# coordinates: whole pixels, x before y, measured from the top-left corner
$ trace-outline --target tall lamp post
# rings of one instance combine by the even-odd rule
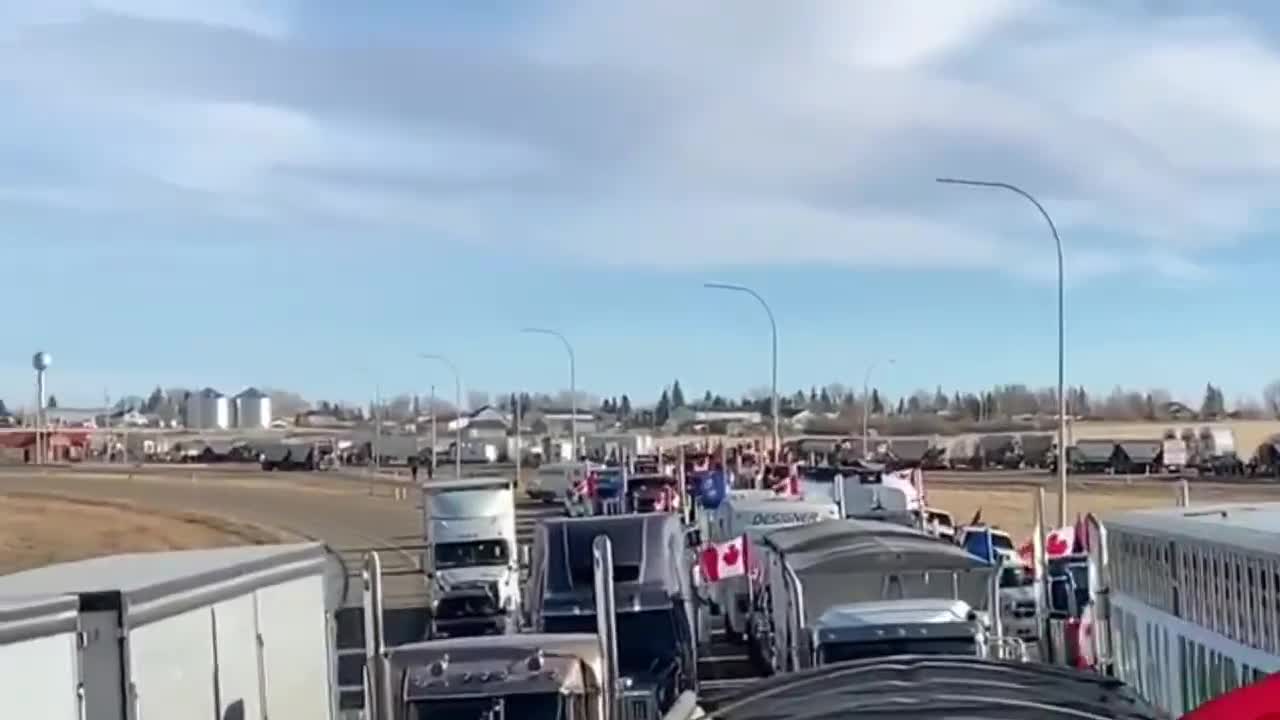
[[[531,327],[521,329],[523,333],[546,335],[557,338],[562,344],[567,353],[569,362],[569,374],[571,405],[571,420],[570,424],[571,440],[571,454],[573,463],[578,461],[577,401],[576,388],[576,363],[574,350],[568,339],[561,333],[552,329]]]
[[[871,454],[869,450],[868,440],[869,434],[869,411],[871,406],[869,388],[869,381],[873,371],[878,366],[879,360],[872,362],[868,367],[864,375],[863,392],[863,401],[864,409],[862,421],[862,431],[863,453],[864,458],[868,458]],[[886,361],[891,365],[895,364],[895,360],[891,358]]]
[[[420,353],[420,359],[437,361],[448,367],[454,375],[456,416],[455,421],[455,474],[459,480],[462,476],[461,458],[462,448],[462,421],[461,376],[456,365],[446,357],[438,354]],[[433,446],[433,464],[435,450]]]
[[[937,183],[999,189],[1020,195],[1035,207],[1048,225],[1056,247],[1058,295],[1057,313],[1058,329],[1058,356],[1057,360],[1059,432],[1057,455],[1057,465],[1059,480],[1059,527],[1066,527],[1068,510],[1067,499],[1067,473],[1066,454],[1067,432],[1066,402],[1064,385],[1065,373],[1064,351],[1065,347],[1064,318],[1064,275],[1062,243],[1055,224],[1041,203],[1028,192],[1010,183],[957,178],[937,178]]]
[[[705,288],[743,293],[752,296],[763,308],[769,320],[771,331],[771,404],[773,443],[776,462],[782,462],[781,451],[780,413],[777,382],[778,374],[778,346],[777,327],[774,315],[771,308],[761,295],[753,289],[740,285],[714,282],[704,283]]]

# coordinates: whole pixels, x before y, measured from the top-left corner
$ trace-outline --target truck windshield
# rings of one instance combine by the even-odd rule
[[[448,698],[411,702],[408,717],[417,720],[566,720],[568,716],[562,696],[552,693],[540,693],[476,698]]]
[[[678,649],[672,609],[617,613],[617,642],[620,671],[625,674],[649,672],[664,667],[676,656]],[[585,615],[548,617],[543,621],[548,632],[596,632],[595,614]]]
[[[444,569],[456,567],[467,567],[487,565],[505,565],[510,558],[506,541],[496,539],[467,542],[436,544],[434,548],[434,561],[437,569]]]
[[[819,648],[819,664],[831,664],[839,662],[907,654],[934,655],[958,655],[973,656],[977,654],[977,646],[974,638],[936,639],[923,640],[919,639],[894,640],[825,644]]]

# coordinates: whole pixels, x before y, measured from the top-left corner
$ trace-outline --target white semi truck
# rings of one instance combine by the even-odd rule
[[[425,542],[423,565],[429,588],[432,637],[456,637],[514,632],[518,629],[521,608],[513,483],[509,478],[490,477],[428,482],[422,486]]]

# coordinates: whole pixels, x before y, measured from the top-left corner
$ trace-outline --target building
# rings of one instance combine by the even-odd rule
[[[571,410],[551,409],[545,410],[530,410],[523,419],[536,429],[539,425],[549,434],[557,437],[569,435],[573,424],[574,414]],[[576,414],[577,426],[577,431],[579,435],[593,434],[599,431],[599,422],[593,413],[584,409],[578,409]]]
[[[233,423],[236,428],[245,429],[266,429],[271,427],[272,419],[271,399],[268,395],[253,387],[249,387],[234,397],[233,405]]]
[[[197,392],[189,393],[186,399],[185,426],[189,429],[227,429],[231,427],[231,404],[226,396],[211,388],[207,387]]]

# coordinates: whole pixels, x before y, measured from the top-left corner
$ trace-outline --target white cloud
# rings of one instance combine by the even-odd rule
[[[78,170],[64,179],[0,174],[0,202],[82,208],[180,206],[184,212],[305,224],[336,218],[367,226],[436,230],[435,237],[611,262],[681,267],[727,264],[838,263],[885,267],[999,268],[1037,278],[1054,268],[1049,238],[1034,210],[1017,196],[933,185],[935,175],[966,175],[1017,182],[1038,195],[1059,222],[1072,274],[1093,277],[1143,267],[1176,281],[1203,277],[1219,249],[1255,229],[1280,187],[1280,101],[1265,90],[1280,68],[1280,54],[1263,33],[1270,18],[1161,17],[1030,0],[773,3],[755,0],[566,3],[513,36],[463,49],[427,36],[393,49],[335,43],[341,28],[326,28],[327,46],[308,41],[304,3],[288,7],[241,2],[203,6],[159,0],[110,0],[57,25],[25,24],[0,51],[0,86],[30,117],[57,117],[55,122],[21,125],[22,143],[65,148]]]

